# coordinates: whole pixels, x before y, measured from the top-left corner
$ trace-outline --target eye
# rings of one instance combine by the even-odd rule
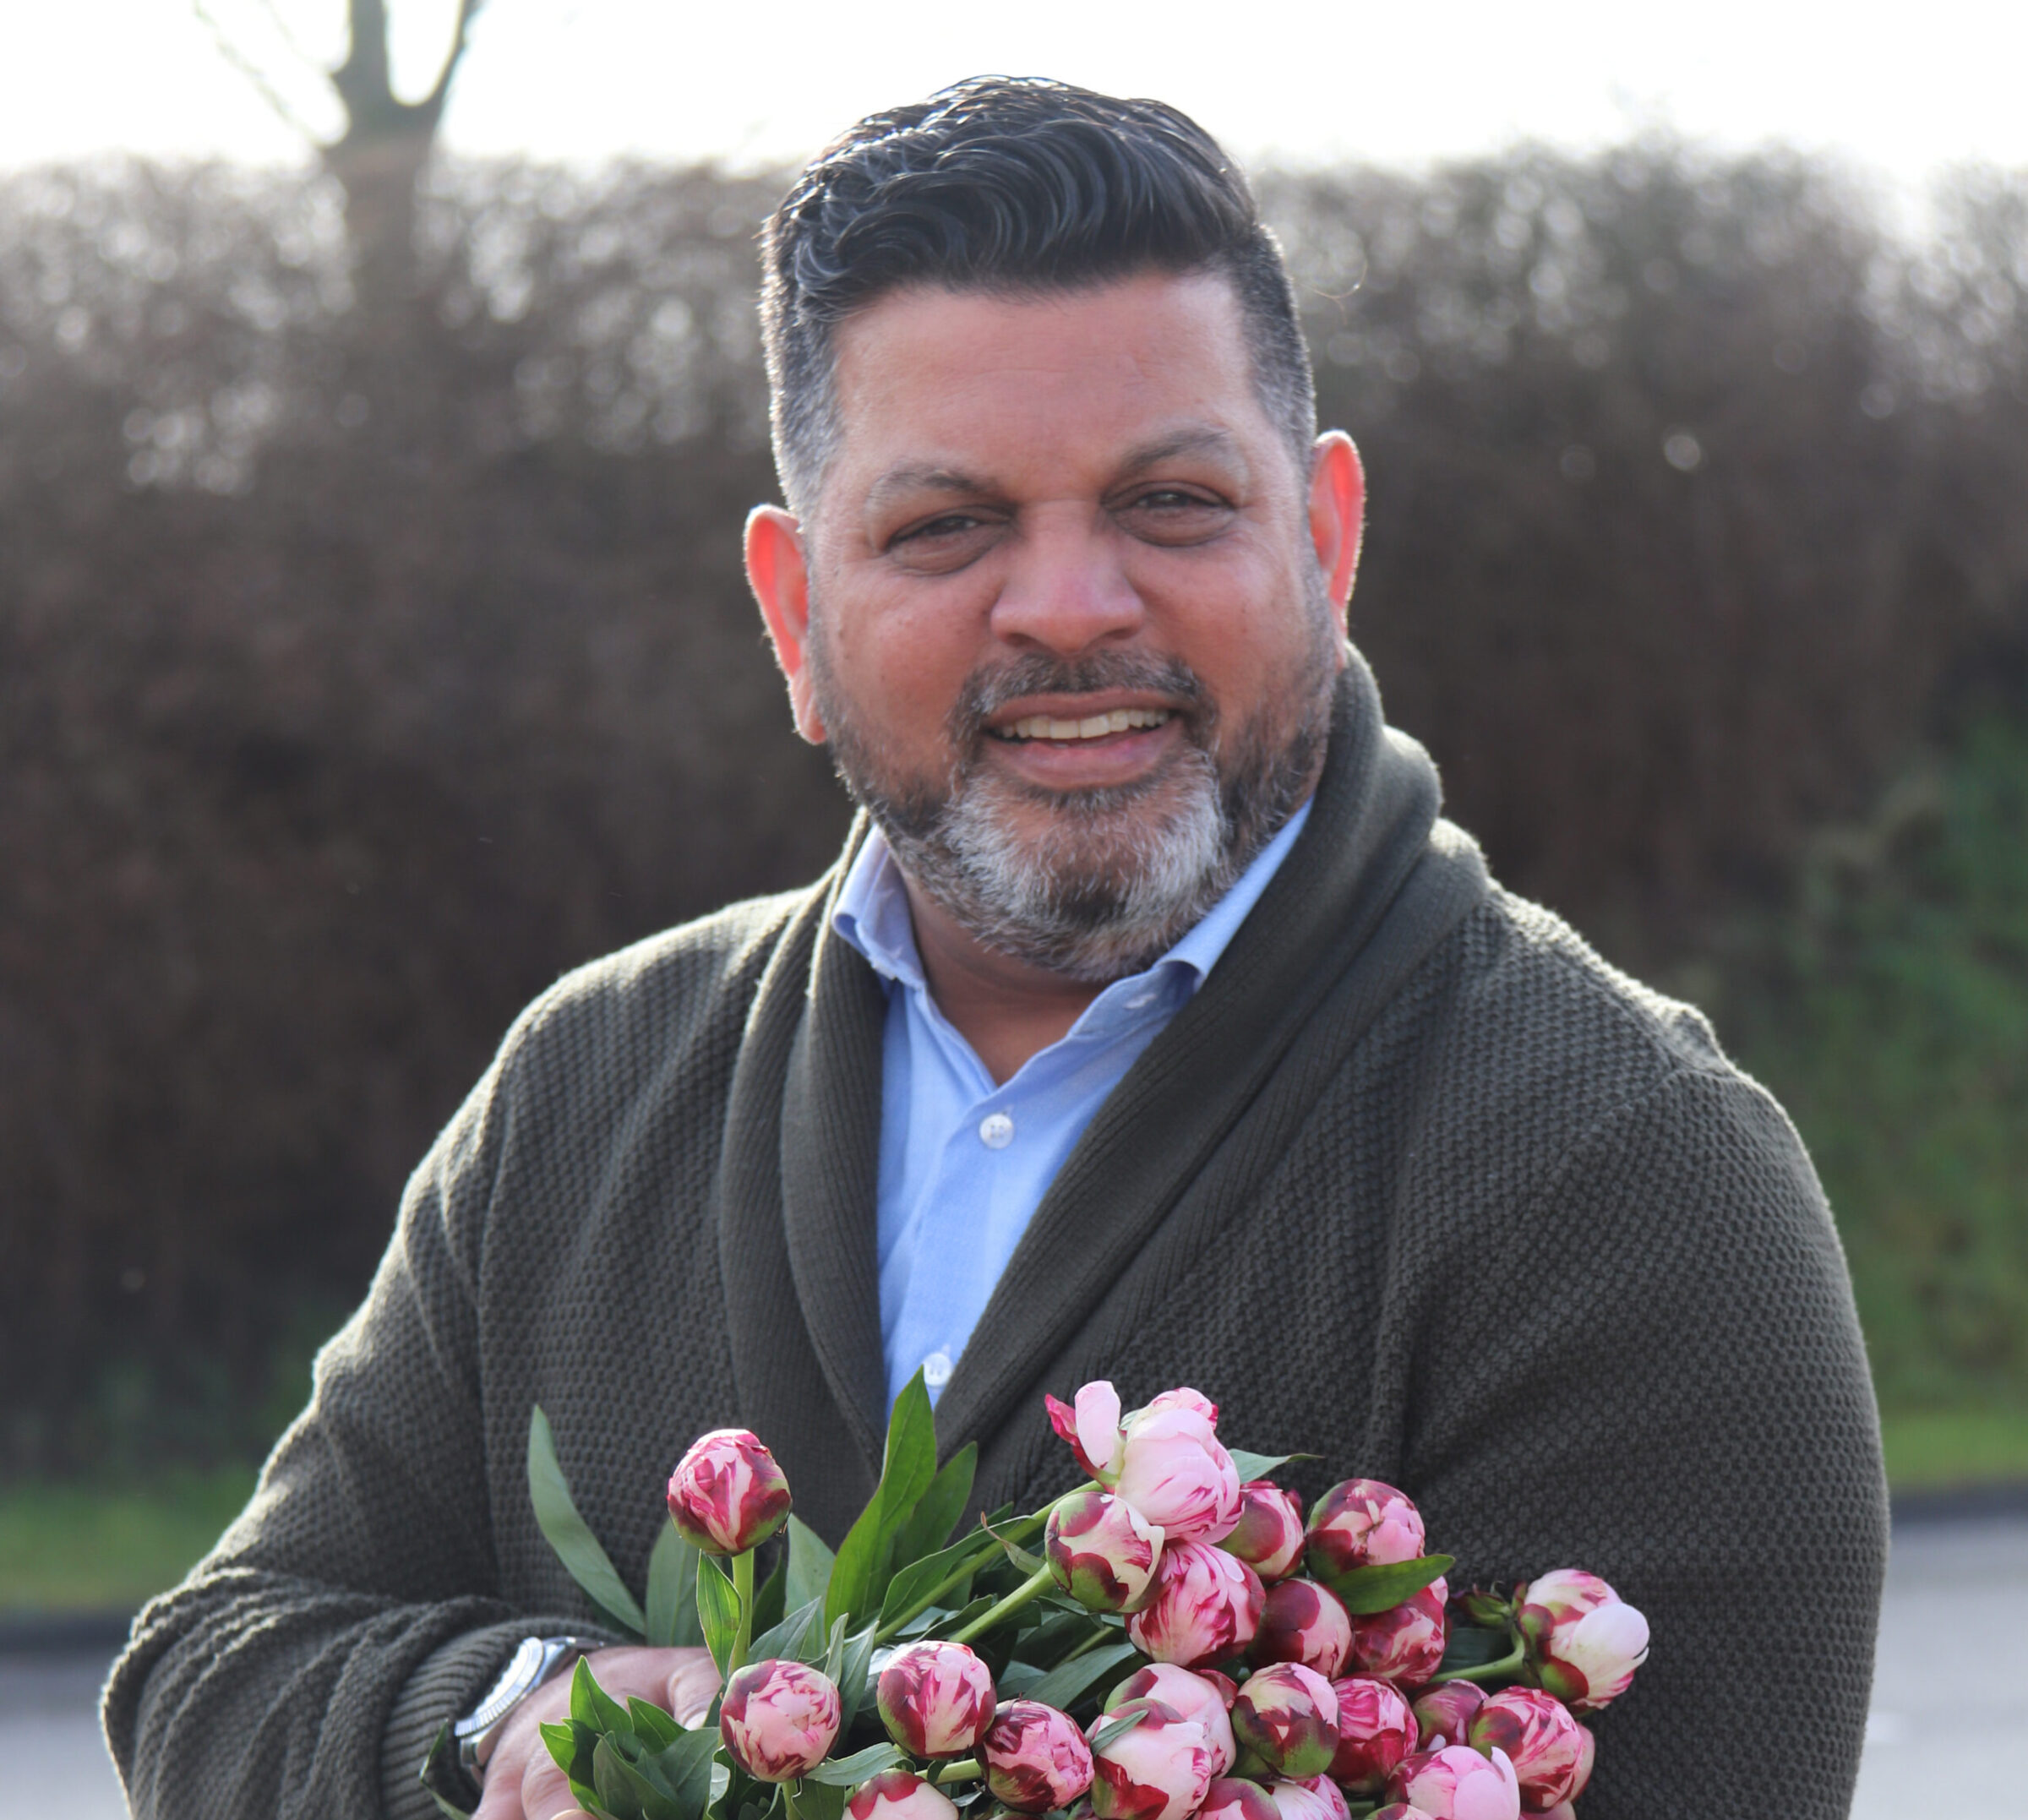
[[[932,541],[962,534],[979,528],[982,521],[969,513],[951,512],[905,528],[891,539],[890,548],[907,542]]]
[[[885,553],[901,566],[924,573],[946,573],[964,566],[982,553],[1001,527],[997,519],[973,510],[951,510],[908,524],[888,538]]]
[[[1116,511],[1132,533],[1148,541],[1169,544],[1186,544],[1204,541],[1217,534],[1231,520],[1233,508],[1224,500],[1190,488],[1164,486],[1150,488],[1130,497]]]

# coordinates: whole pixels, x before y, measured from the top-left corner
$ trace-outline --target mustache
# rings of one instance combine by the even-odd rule
[[[1196,743],[1208,744],[1216,722],[1215,706],[1202,679],[1181,658],[1111,651],[1071,661],[1035,651],[1009,663],[973,671],[961,688],[947,722],[953,749],[962,753],[977,753],[991,717],[1010,702],[1033,695],[1080,695],[1119,689],[1156,693],[1178,704],[1190,713]]]

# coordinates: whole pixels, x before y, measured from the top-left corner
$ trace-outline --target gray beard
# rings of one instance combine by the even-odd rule
[[[820,635],[810,646],[815,691],[841,781],[875,822],[908,878],[986,948],[1076,980],[1101,984],[1146,969],[1214,907],[1291,815],[1314,777],[1328,729],[1335,637],[1327,611],[1317,617],[1321,633],[1296,684],[1308,696],[1290,732],[1251,723],[1222,739],[1219,718],[1200,679],[1182,663],[1115,652],[1070,662],[1033,655],[969,678],[950,720],[951,746],[961,757],[948,783],[897,787],[883,777],[876,754],[831,684]],[[984,763],[987,718],[1003,704],[1029,695],[1091,693],[1106,689],[1151,690],[1187,706],[1186,744],[1176,763],[1133,785],[1071,792],[1046,791],[1009,777]],[[1013,809],[1025,804],[1049,811],[1040,837],[1017,834]]]

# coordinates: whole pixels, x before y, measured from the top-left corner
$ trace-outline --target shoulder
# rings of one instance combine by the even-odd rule
[[[1788,1177],[1807,1200],[1818,1195],[1801,1141],[1774,1099],[1725,1054],[1709,1020],[1693,1006],[1655,990],[1613,967],[1555,913],[1495,886],[1427,964],[1409,1055],[1419,1082],[1426,1133],[1525,1198],[1543,1193],[1573,1168],[1600,1166],[1616,1152],[1667,1139],[1710,1156],[1747,1144],[1767,1168]]]
[[[516,1020],[502,1045],[499,1068],[502,1087],[515,1093],[570,1091],[572,1083],[606,1083],[660,1075],[670,1066],[718,1059],[728,1070],[753,994],[788,926],[822,896],[823,884],[745,902],[647,938],[570,971],[529,1005]]]

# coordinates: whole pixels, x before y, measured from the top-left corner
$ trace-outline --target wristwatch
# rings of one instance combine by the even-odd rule
[[[472,1712],[455,1722],[450,1730],[459,1765],[476,1780],[479,1774],[482,1751],[504,1721],[532,1692],[593,1647],[576,1637],[526,1637]]]

